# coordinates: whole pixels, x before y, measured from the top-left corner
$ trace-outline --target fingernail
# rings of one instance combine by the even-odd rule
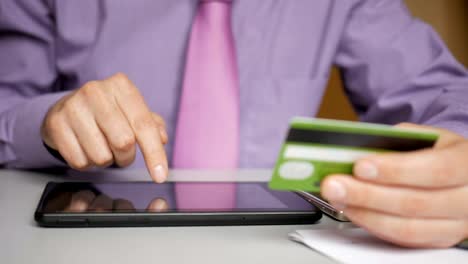
[[[374,179],[378,177],[378,170],[374,163],[373,163],[369,161],[359,161],[354,168],[354,173],[357,177],[365,179]]]
[[[343,184],[335,180],[332,180],[328,181],[324,189],[324,195],[328,200],[335,201],[344,200],[344,199],[346,195],[346,190]]]
[[[154,169],[154,171],[153,172],[156,179],[156,182],[161,183],[162,183],[166,180],[167,176],[166,170],[165,169],[163,165],[157,165]]]

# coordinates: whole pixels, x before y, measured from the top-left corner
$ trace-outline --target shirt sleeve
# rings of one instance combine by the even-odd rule
[[[335,63],[341,68],[349,97],[362,121],[395,124],[401,122],[411,122],[449,129],[468,138],[468,73],[465,67],[456,61],[441,39],[430,26],[411,16],[404,3],[399,0],[368,0],[358,2],[350,16],[346,27],[343,33]]]
[[[0,165],[9,168],[39,168],[59,166],[64,166],[64,164],[50,155],[42,143],[40,132],[42,121],[49,108],[67,92],[58,92],[57,85],[58,76],[55,65],[54,28],[53,17],[50,12],[46,1],[8,0],[1,0],[0,5]]]

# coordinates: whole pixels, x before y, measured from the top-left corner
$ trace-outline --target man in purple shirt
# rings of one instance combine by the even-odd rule
[[[348,95],[362,121],[392,124],[410,122],[440,128],[441,138],[434,150],[370,157],[358,162],[355,168],[355,178],[333,175],[323,183],[322,194],[338,207],[342,207],[352,220],[382,238],[405,246],[418,247],[445,247],[453,245],[468,236],[468,210],[464,204],[468,199],[468,111],[468,72],[453,57],[436,33],[427,25],[411,16],[402,1],[392,0],[303,1],[235,0],[232,8],[232,27],[237,51],[240,97],[240,154],[239,167],[272,167],[290,118],[297,115],[312,116],[316,114],[328,79],[330,67],[335,64],[342,70]],[[166,157],[171,157],[176,119],[188,37],[198,1],[191,0],[126,1],[70,0],[1,0],[0,5],[0,165],[9,168],[36,168],[66,166],[81,170],[93,167],[106,167],[113,163],[122,166],[164,168],[156,171],[149,169],[151,177],[158,182],[165,181],[168,165]],[[52,156],[45,146],[60,153],[66,164]]]

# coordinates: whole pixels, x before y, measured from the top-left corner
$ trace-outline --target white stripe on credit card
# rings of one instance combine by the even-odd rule
[[[321,161],[340,162],[345,162],[350,163],[356,161],[356,160],[369,155],[375,154],[377,152],[370,151],[349,149],[345,149],[329,147],[311,146],[307,146],[287,145],[284,154],[284,158],[295,159],[317,160]]]

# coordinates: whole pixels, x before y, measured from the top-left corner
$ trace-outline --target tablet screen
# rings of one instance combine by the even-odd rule
[[[87,212],[113,213],[118,212],[203,212],[247,212],[252,211],[256,212],[301,211],[316,211],[315,207],[293,192],[283,192],[270,190],[265,183],[211,183],[187,182],[158,184],[149,182],[84,183],[80,182],[69,182],[67,183],[49,183],[47,187],[38,211],[45,213],[76,212],[80,213]]]

